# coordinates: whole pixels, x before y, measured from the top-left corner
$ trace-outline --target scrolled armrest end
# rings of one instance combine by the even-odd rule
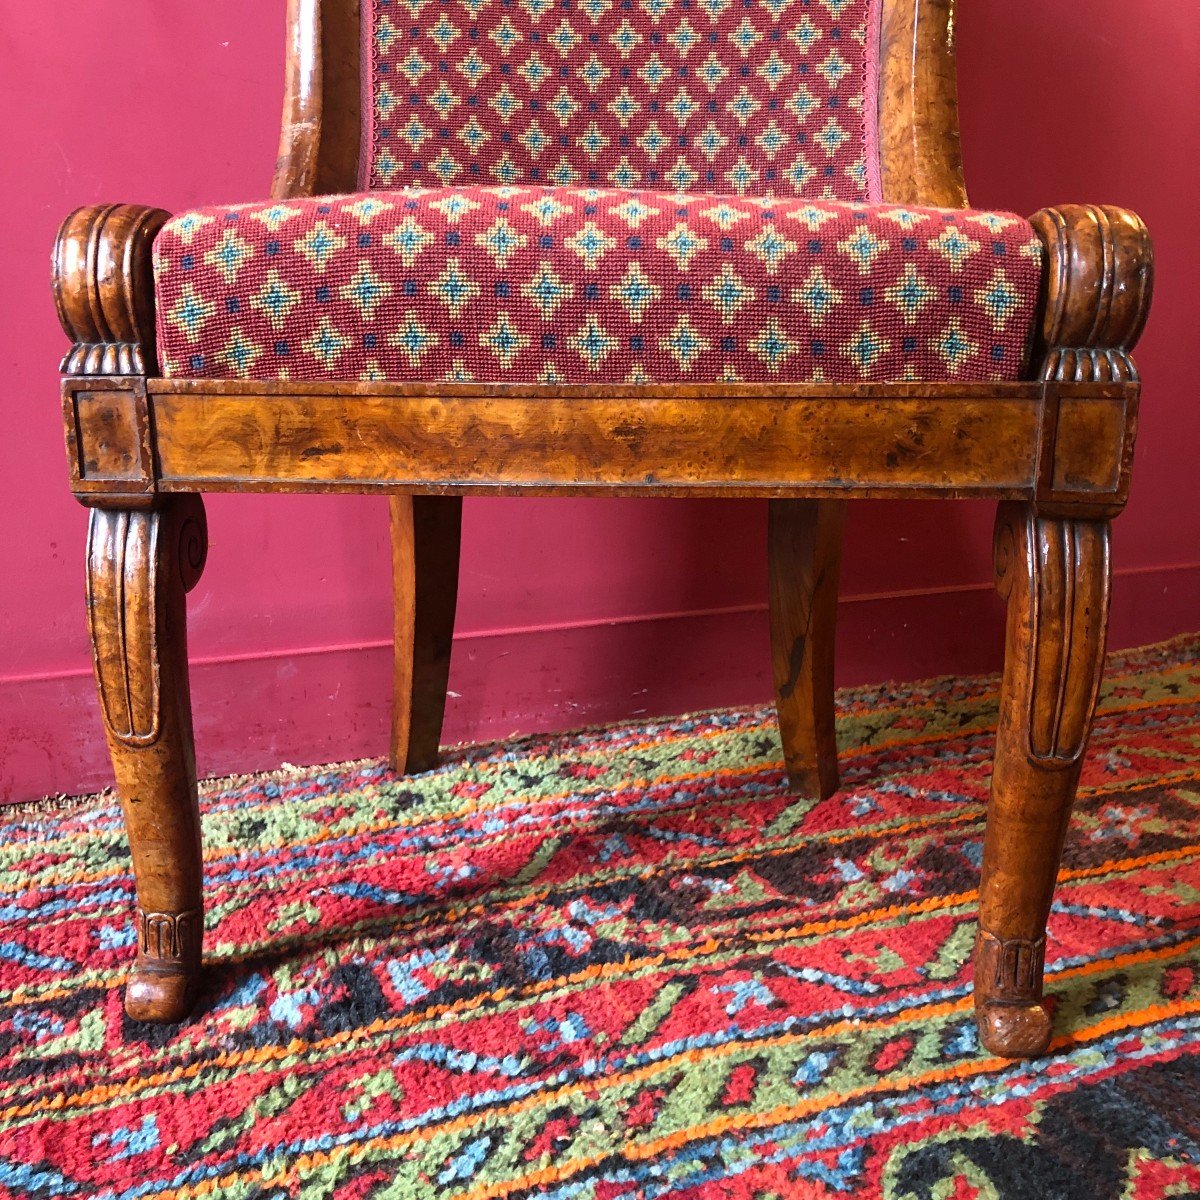
[[[154,238],[170,215],[159,209],[133,205],[103,205],[80,208],[66,218],[59,230],[53,253],[53,289],[61,325],[73,344],[62,361],[61,372],[68,375],[144,375],[156,372],[154,287],[151,249]]]
[[[1047,267],[1041,322],[1036,334],[1035,361],[1042,362],[1042,378],[1065,381],[1126,382],[1139,378],[1131,353],[1142,333],[1151,304],[1154,268],[1153,244],[1143,221],[1135,213],[1115,206],[1065,205],[1040,210],[1030,221],[1046,249]]]

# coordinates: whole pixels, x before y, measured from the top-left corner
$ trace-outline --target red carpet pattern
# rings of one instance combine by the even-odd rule
[[[815,806],[786,794],[777,737],[767,710],[721,712],[455,751],[441,770],[409,780],[367,763],[206,785],[203,798],[209,904],[206,987],[191,1023],[159,1029],[126,1020],[120,990],[133,942],[130,864],[116,806],[102,797],[57,811],[7,813],[0,829],[0,1198],[139,1200],[158,1196],[359,1200],[529,1198],[560,1200],[780,1200],[794,1198],[1149,1200],[1200,1193],[1200,638],[1188,638],[1113,659],[1051,923],[1047,962],[1057,1035],[1049,1058],[1014,1064],[980,1054],[971,1019],[969,962],[995,706],[992,679],[858,689],[839,698],[844,790]]]

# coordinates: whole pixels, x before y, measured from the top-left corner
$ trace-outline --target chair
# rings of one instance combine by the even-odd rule
[[[1110,522],[1126,504],[1140,388],[1131,354],[1150,307],[1153,249],[1141,220],[1115,207],[1061,206],[1026,219],[968,208],[959,159],[951,0],[361,0],[289,0],[288,93],[272,198],[179,214],[128,205],[81,208],[64,222],[55,250],[54,294],[71,347],[63,362],[63,407],[73,494],[91,510],[87,560],[88,614],[101,707],[130,839],[138,892],[137,953],[125,999],[131,1018],[178,1022],[195,1000],[203,935],[201,851],[187,672],[184,599],[205,566],[204,491],[366,492],[389,496],[395,591],[395,708],[390,755],[396,772],[426,771],[437,761],[455,609],[461,501],[469,493],[769,497],[769,590],[775,691],[788,780],[798,794],[826,798],[838,785],[833,699],[833,644],[844,502],[859,497],[996,498],[995,577],[1009,608],[1000,719],[982,869],[974,999],[983,1046],[1013,1058],[1045,1052],[1052,1029],[1042,998],[1046,921],[1099,687],[1108,620]]]

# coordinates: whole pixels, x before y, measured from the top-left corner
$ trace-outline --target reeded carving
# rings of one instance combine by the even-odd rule
[[[111,737],[129,747],[148,747],[158,740],[162,727],[161,653],[159,644],[164,607],[171,602],[169,589],[189,591],[200,577],[206,557],[207,533],[203,503],[197,495],[175,499],[166,508],[143,511],[92,509],[87,554],[87,602],[94,663],[103,716]],[[163,542],[175,545],[175,553],[159,553]]]
[[[996,586],[1008,601],[1007,646],[981,876],[980,930],[976,950],[975,999],[981,1041],[989,1051],[1012,1058],[1043,1054],[1053,1034],[1049,1013],[1041,1002],[1046,929],[1061,853],[1099,691],[1107,630],[1111,581],[1108,520],[1042,514],[1033,502],[1006,502],[999,507],[995,535]]]
[[[1145,225],[1136,214],[1117,207],[1073,205],[1042,210],[1030,219],[1047,252],[1047,283],[1038,350],[1044,380],[1084,382],[1134,382],[1139,378],[1131,352],[1142,333],[1150,306],[1153,287],[1153,246]]]
[[[130,204],[82,207],[70,215],[60,228],[53,255],[53,287],[61,325],[73,344],[61,363],[61,372],[70,375],[143,375],[156,373],[154,296],[151,253],[152,241],[169,216],[164,211]]]
[[[1042,764],[1067,766],[1077,763],[1084,752],[1099,693],[1108,623],[1111,576],[1109,523],[1105,521],[1041,518],[1026,504],[1001,504],[995,530],[994,557],[997,588],[1010,604],[1017,606],[1020,637],[1010,644],[1009,652],[1023,655],[1024,705],[1030,758]]]
[[[137,914],[138,952],[142,959],[171,966],[197,963],[200,957],[203,933],[203,912],[198,909],[178,913],[164,912],[148,912],[139,908]]]
[[[1045,935],[1035,939],[1017,938],[1003,939],[981,928],[977,940],[975,966],[976,987],[983,989],[988,995],[1003,998],[1004,1003],[1035,1003],[1041,1000],[1046,944]]]

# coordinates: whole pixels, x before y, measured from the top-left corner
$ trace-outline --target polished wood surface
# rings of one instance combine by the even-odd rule
[[[769,501],[768,526],[769,611],[775,701],[789,787],[794,793],[817,801],[830,797],[839,787],[834,700],[834,650],[845,501],[780,499]]]
[[[402,775],[429,770],[437,764],[449,672],[457,598],[462,500],[458,497],[400,495],[391,498],[390,509],[394,605],[394,660],[393,715],[390,755],[393,768]]]
[[[891,203],[963,209],[968,205],[960,145],[955,47],[956,0],[884,0],[880,52],[879,116],[882,198]]]
[[[204,566],[207,543],[203,504],[198,496],[167,498],[153,511],[92,510],[87,553],[87,608],[100,705],[134,861],[137,896],[138,952],[126,994],[126,1011],[137,1020],[176,1021],[188,1014],[198,982],[203,928],[201,845],[187,666],[185,592],[195,585]]]
[[[496,385],[316,385],[157,380],[148,383],[156,442],[159,491],[212,490],[535,492],[735,496],[809,495],[1025,497],[1058,479],[1067,494],[1121,505],[1127,488],[1126,430],[1137,400],[1138,385],[940,385],[802,386],[577,387],[570,392]],[[1059,425],[1083,432],[1050,445],[1049,433]]]
[[[1153,247],[1145,224],[1135,213],[1111,206],[1074,205],[1042,210],[1030,219],[1047,250],[1047,279],[1037,348],[1043,378],[1057,381],[1100,382],[1137,380],[1138,374],[1130,352],[1140,338],[1149,313],[1153,289]]]
[[[1047,271],[1030,382],[1002,385],[725,385],[577,387],[256,383],[157,379],[150,244],[167,215],[156,209],[114,204],[78,210],[65,221],[54,252],[54,297],[71,346],[63,362],[63,416],[72,493],[93,510],[88,548],[89,617],[100,699],[133,852],[138,891],[138,953],[125,1004],[135,1018],[179,1020],[195,992],[202,940],[199,834],[187,682],[184,595],[204,563],[203,491],[370,491],[391,496],[396,655],[392,761],[400,771],[434,764],[445,699],[457,584],[461,495],[479,493],[768,497],[773,670],[789,784],[803,796],[826,796],[837,784],[831,669],[844,500],[865,497],[991,497],[997,500],[996,581],[1008,604],[1007,644],[975,963],[977,1017],[984,1047],[1001,1055],[1038,1055],[1050,1044],[1051,1023],[1042,999],[1047,920],[1061,848],[1092,721],[1107,628],[1110,586],[1110,523],[1127,501],[1141,387],[1131,352],[1146,321],[1153,284],[1153,250],[1142,221],[1118,207],[1060,206],[1032,218],[1046,249]],[[954,0],[883,0],[879,100],[882,195],[891,203],[959,207],[966,203],[958,132]],[[282,197],[352,191],[359,180],[360,55],[359,0],[289,0],[287,98],[273,194]]]
[[[982,867],[980,926],[975,959],[975,999],[981,1041],[993,1053],[1017,1057],[1043,1053],[1051,1040],[1051,1021],[1042,1000],[1047,919],[1101,680],[1111,592],[1110,517],[1120,510],[1062,495],[1053,487],[1035,504],[1001,504],[995,534],[996,582],[1009,607],[998,735]],[[1135,215],[1116,208],[1067,206],[1040,212],[1032,220],[1047,249],[1048,284],[1037,350],[1043,378],[1121,381],[1139,377],[1131,352],[1144,327],[1152,292],[1152,250],[1144,225]],[[1131,454],[1136,413],[1132,414],[1127,442]]]
[[[270,195],[276,199],[354,192],[358,185],[361,106],[359,0],[288,0],[287,17],[288,46],[284,106],[279,151]]]
[[[62,223],[53,252],[53,291],[59,319],[72,344],[59,368],[64,375],[95,376],[129,376],[157,373],[151,248],[153,239],[169,216],[162,210],[133,205],[98,205],[78,209]]]
[[[993,1053],[1014,1057],[1041,1054],[1050,1042],[1052,1024],[1042,1001],[1046,927],[1062,849],[1100,684],[1108,620],[1111,581],[1109,522],[1040,517],[1030,504],[1005,504],[998,513],[995,550],[997,587],[1008,602],[1007,639],[995,762],[987,821],[982,872],[980,930],[975,959],[975,1001],[982,1044]]]

